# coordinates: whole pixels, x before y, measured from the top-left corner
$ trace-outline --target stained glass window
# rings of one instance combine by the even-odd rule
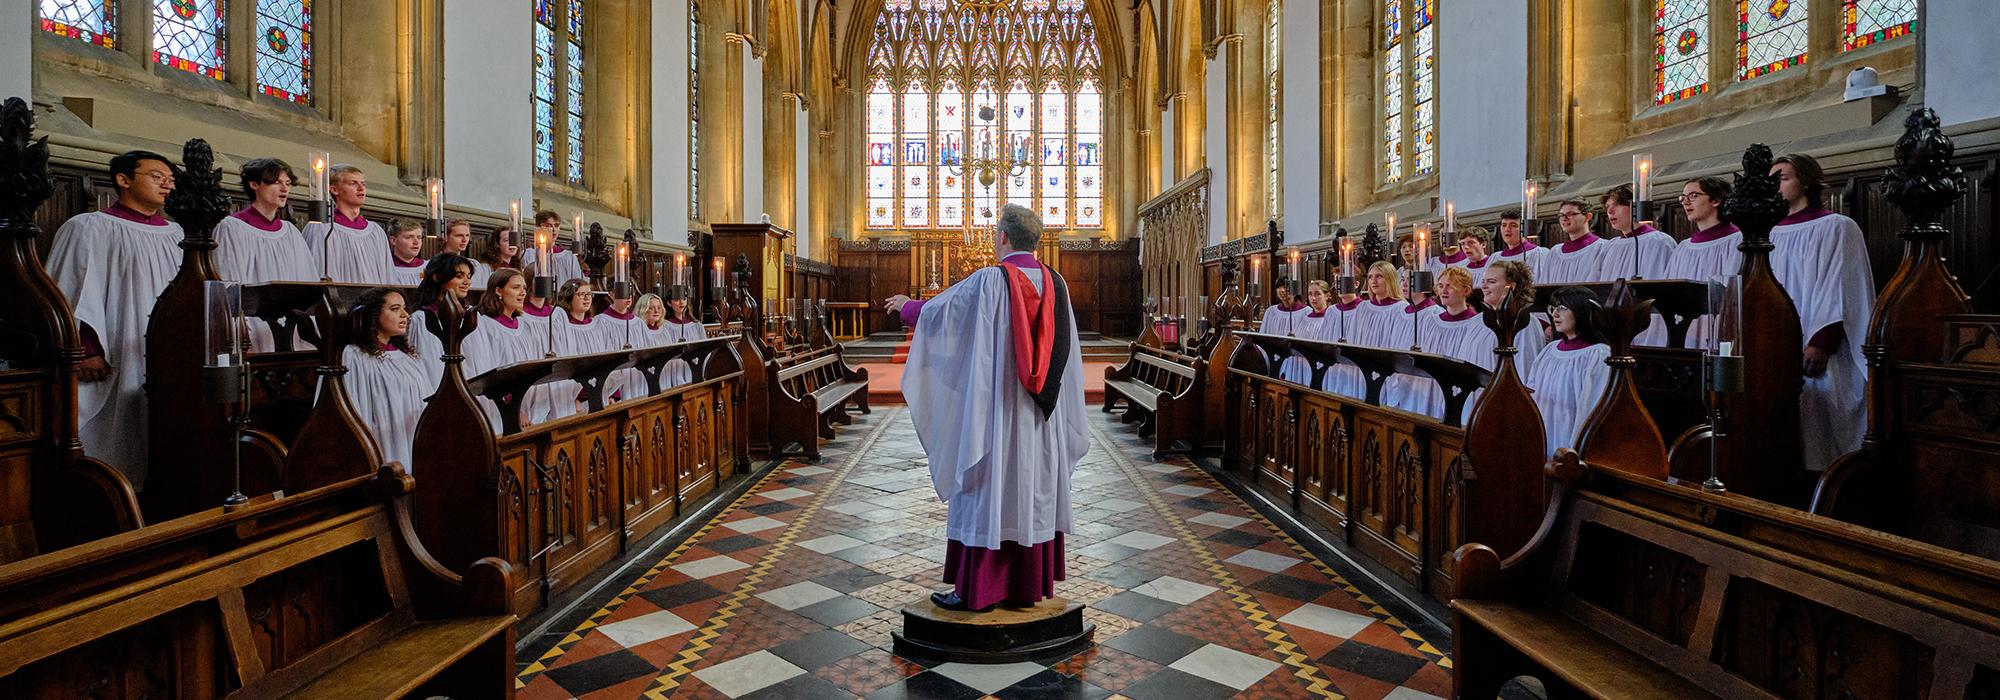
[[[116,3],[111,0],[39,0],[40,25],[43,31],[108,48],[115,48]]]
[[[1385,5],[1383,63],[1382,72],[1383,84],[1383,155],[1384,179],[1387,183],[1400,181],[1404,176],[1403,150],[1404,146],[1403,127],[1404,91],[1402,15],[1403,0],[1388,0]]]
[[[1050,228],[1099,228],[1103,226],[1103,107],[1100,83],[1101,61],[1094,24],[1079,0],[1012,0],[970,7],[950,0],[886,0],[868,52],[864,122],[865,224],[871,229],[952,230],[994,222],[999,204],[1019,203],[1036,209]]]
[[[538,173],[562,178],[573,184],[583,184],[585,135],[584,124],[584,82],[586,78],[584,56],[584,0],[531,0],[534,18],[534,72],[532,76],[531,107],[534,125],[534,148],[535,168]]]
[[[1844,50],[1854,50],[1879,42],[1904,36],[1913,33],[1918,13],[1918,0],[1843,0],[1844,40]]]
[[[312,0],[257,0],[256,72],[260,91],[266,95],[303,104],[311,103],[313,18]]]
[[[1265,143],[1267,172],[1267,208],[1271,219],[1281,219],[1281,153],[1280,149],[1281,97],[1281,23],[1282,5],[1278,0],[1273,0],[1267,5],[1266,70],[1267,126]]]
[[[1436,166],[1436,92],[1437,88],[1436,53],[1435,0],[1413,0],[1413,11],[1410,18],[1414,40],[1413,54],[1414,70],[1412,103],[1414,118],[1410,139],[1414,140],[1416,160],[1415,172],[1419,175],[1434,173]]]
[[[1654,26],[1654,98],[1656,104],[1664,104],[1706,92],[1709,87],[1708,60],[1710,48],[1708,0],[1656,0]]]
[[[227,50],[224,0],[154,0],[153,43],[153,59],[159,64],[220,80],[226,77],[224,65]]]
[[[700,139],[700,58],[701,28],[698,2],[690,0],[689,7],[688,43],[689,49],[689,219],[700,220],[700,162],[701,158]]]
[[[1805,63],[1807,59],[1808,35],[1808,0],[1738,0],[1738,65],[1740,78],[1746,80]]]

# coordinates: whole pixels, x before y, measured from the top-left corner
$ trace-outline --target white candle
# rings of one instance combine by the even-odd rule
[[[510,211],[510,231],[520,231],[521,201],[517,198],[511,199],[509,207]]]
[[[430,219],[443,219],[443,182],[441,178],[432,177],[426,179],[426,188],[428,196]]]

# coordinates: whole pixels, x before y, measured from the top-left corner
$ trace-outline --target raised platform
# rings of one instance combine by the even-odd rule
[[[850,364],[877,363],[902,363],[901,354],[907,351],[908,336],[906,331],[898,330],[874,333],[864,338],[842,342],[843,355]],[[1121,361],[1127,355],[1130,339],[1116,338],[1107,338],[1095,332],[1079,332],[1080,350],[1085,362],[1098,361],[1106,362]]]
[[[866,368],[870,374],[869,399],[872,406],[901,405],[905,403],[901,388],[902,372],[907,365],[877,361],[865,363],[852,361],[856,367]],[[1105,368],[1117,364],[1116,362],[1086,360],[1082,376],[1085,395],[1085,404],[1090,405],[1102,404],[1104,396],[1104,380]]]
[[[1065,657],[1090,646],[1095,626],[1083,619],[1083,604],[1060,598],[1045,599],[1031,608],[1017,609],[999,607],[984,613],[944,610],[926,599],[903,608],[903,629],[892,634],[895,654],[907,657],[924,657],[967,663],[1010,663],[1045,657]]]

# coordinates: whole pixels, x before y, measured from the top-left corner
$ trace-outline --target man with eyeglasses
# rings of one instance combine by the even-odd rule
[[[50,274],[73,307],[86,353],[79,367],[77,414],[79,435],[87,454],[123,470],[135,488],[143,488],[148,462],[147,419],[143,383],[145,371],[145,334],[154,303],[181,267],[183,230],[161,214],[167,197],[175,187],[176,170],[164,155],[134,150],[111,159],[110,170],[119,200],[104,210],[77,215],[63,224],[56,234],[46,265]]]
[[[1737,227],[1725,221],[1720,209],[1733,190],[1730,182],[1720,177],[1709,176],[1685,183],[1678,202],[1696,231],[1691,237],[1675,246],[1660,279],[1681,279],[1702,282],[1718,281],[1740,273],[1742,267],[1741,234]],[[1713,344],[1714,316],[1703,316],[1692,322],[1687,331],[1685,348],[1708,348]],[[1634,344],[1658,346],[1667,343],[1665,323],[1656,315],[1652,325]]]
[[[1601,268],[1602,260],[1609,247],[1601,244],[1602,240],[1590,230],[1591,212],[1587,204],[1580,200],[1570,199],[1559,204],[1558,224],[1566,237],[1565,242],[1550,249],[1534,271],[1536,286],[1550,286],[1569,283],[1602,281],[1607,278]]]
[[[1619,236],[1604,242],[1605,251],[1601,263],[1602,279],[1609,280],[1634,278],[1641,279],[1661,279],[1676,244],[1672,236],[1655,228],[1650,222],[1633,222],[1634,194],[1630,185],[1620,185],[1603,194],[1600,202],[1609,225]]]

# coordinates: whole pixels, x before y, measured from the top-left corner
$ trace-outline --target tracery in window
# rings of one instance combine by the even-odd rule
[[[1396,183],[1411,175],[1429,175],[1436,171],[1437,72],[1436,67],[1436,0],[1383,0],[1383,46],[1381,54],[1382,104],[1381,138],[1383,183]]]
[[[1280,0],[1273,0],[1267,5],[1266,70],[1267,124],[1265,145],[1267,172],[1267,208],[1272,219],[1281,218],[1281,153],[1280,149],[1281,97],[1281,56],[1282,6]]]
[[[155,0],[152,36],[153,59],[158,64],[219,80],[226,78],[224,66],[227,52],[225,6],[224,0]]]
[[[534,156],[536,173],[563,178],[573,184],[582,184],[585,135],[583,119],[584,93],[584,0],[533,0],[534,58],[531,97],[534,132]]]
[[[689,72],[688,80],[689,122],[689,218],[697,220],[701,217],[700,196],[700,66],[701,25],[699,18],[699,6],[696,0],[690,0],[688,20]]]
[[[1383,133],[1384,175],[1385,182],[1398,182],[1404,177],[1403,128],[1404,93],[1402,0],[1386,0],[1383,23],[1384,39],[1382,76],[1383,80]]]
[[[1914,31],[1918,13],[1918,0],[1843,0],[1843,50],[1854,50],[1880,42],[1908,35]]]
[[[1738,0],[1738,66],[1740,79],[1747,80],[1806,63],[1808,50],[1808,0]]]
[[[1100,83],[1101,61],[1094,24],[1080,0],[1011,0],[975,6],[944,0],[887,0],[874,28],[866,78],[865,113],[866,225],[876,229],[956,229],[993,223],[999,204],[1013,202],[1034,207],[1050,228],[1100,228],[1103,224],[1103,113]]]
[[[312,0],[257,0],[256,74],[261,93],[280,99],[309,105],[312,95],[312,73],[313,7]]]
[[[1413,108],[1415,117],[1411,137],[1415,142],[1417,175],[1434,173],[1436,166],[1436,41],[1435,16],[1436,0],[1414,0],[1411,21],[1413,25],[1415,70]]]
[[[39,5],[40,26],[43,31],[107,48],[115,48],[116,3],[111,0],[40,0]]]
[[[1656,104],[1665,104],[1704,93],[1709,89],[1709,0],[1657,0],[1653,27],[1654,41],[1654,99]]]

